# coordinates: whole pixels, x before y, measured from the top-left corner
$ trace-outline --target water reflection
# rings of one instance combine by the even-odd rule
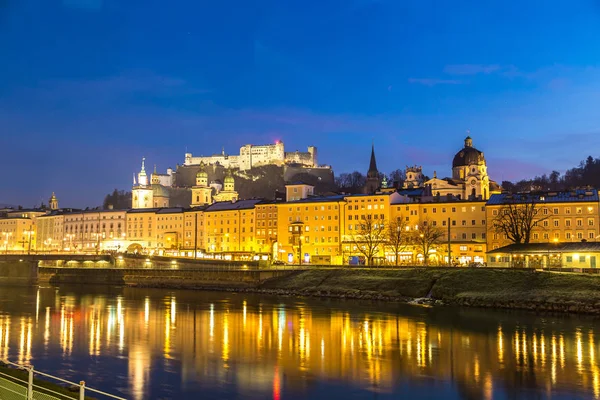
[[[597,363],[596,319],[539,319],[530,315],[473,311],[433,310],[395,306],[363,306],[349,302],[326,306],[322,303],[291,300],[283,305],[280,300],[261,297],[207,293],[125,290],[113,296],[64,293],[50,289],[41,289],[31,293],[31,301],[20,304],[5,291],[0,294],[0,357],[38,364],[52,361],[76,379],[84,378],[107,390],[118,390],[135,399],[162,397],[193,397],[198,394],[213,393],[221,397],[235,397],[240,393],[257,398],[276,398],[327,397],[313,382],[326,383],[339,393],[369,392],[384,396],[412,391],[412,397],[426,395],[450,398],[512,398],[526,392],[555,398],[590,397],[600,398],[600,368]],[[100,359],[92,368],[76,368],[73,364],[85,365]]]

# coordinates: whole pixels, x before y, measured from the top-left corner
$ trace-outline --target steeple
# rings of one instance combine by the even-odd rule
[[[58,200],[53,191],[52,194],[52,195],[49,201],[49,206],[51,210],[57,210],[58,208]]]
[[[142,160],[141,170],[139,174],[138,175],[138,184],[141,186],[147,186],[148,184],[148,180],[147,175],[145,169],[145,157],[143,157]]]
[[[374,144],[373,142],[372,147],[369,169],[367,173],[367,177],[365,186],[363,190],[364,194],[372,194],[376,192],[380,187],[379,170],[378,172],[376,161],[374,149]]]
[[[378,178],[379,173],[377,167],[375,154],[374,149],[374,142],[372,145],[372,149],[369,168],[367,175],[367,177]]]

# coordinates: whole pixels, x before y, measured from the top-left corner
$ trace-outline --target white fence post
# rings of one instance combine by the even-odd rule
[[[34,368],[35,367],[31,366],[28,369],[28,380],[27,395],[27,399],[29,400],[33,400],[33,382],[34,372]]]
[[[79,398],[80,400],[84,400],[85,398],[85,381],[80,381],[80,389]]]

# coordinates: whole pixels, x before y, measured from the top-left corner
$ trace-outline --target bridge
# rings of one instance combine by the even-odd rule
[[[102,254],[90,254],[56,253],[32,253],[30,254],[6,254],[0,255],[0,261],[9,261],[13,262],[18,261],[22,262],[56,261],[94,262],[105,261],[105,262],[114,263],[114,258],[112,255]]]

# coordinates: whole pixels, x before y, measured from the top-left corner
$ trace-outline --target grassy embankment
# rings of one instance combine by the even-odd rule
[[[60,398],[68,398],[79,399],[79,390],[75,391],[75,392],[64,386],[47,381],[34,378],[35,391],[41,393],[51,396],[58,397],[56,393],[59,393],[62,397]],[[0,375],[0,378],[8,380],[22,386],[26,386],[25,381],[27,383],[29,374],[27,371],[8,367],[4,364],[0,362],[0,372],[4,375]],[[85,399],[89,400],[93,400],[95,398],[86,396]]]
[[[289,276],[270,280],[259,286],[259,291],[281,294],[338,297],[389,300],[402,300],[430,296],[447,304],[484,307],[524,309],[544,311],[576,312],[600,314],[600,277],[596,276],[515,270],[481,269],[472,269],[460,268],[454,269],[417,268],[394,270],[360,269],[311,270],[296,273]]]

